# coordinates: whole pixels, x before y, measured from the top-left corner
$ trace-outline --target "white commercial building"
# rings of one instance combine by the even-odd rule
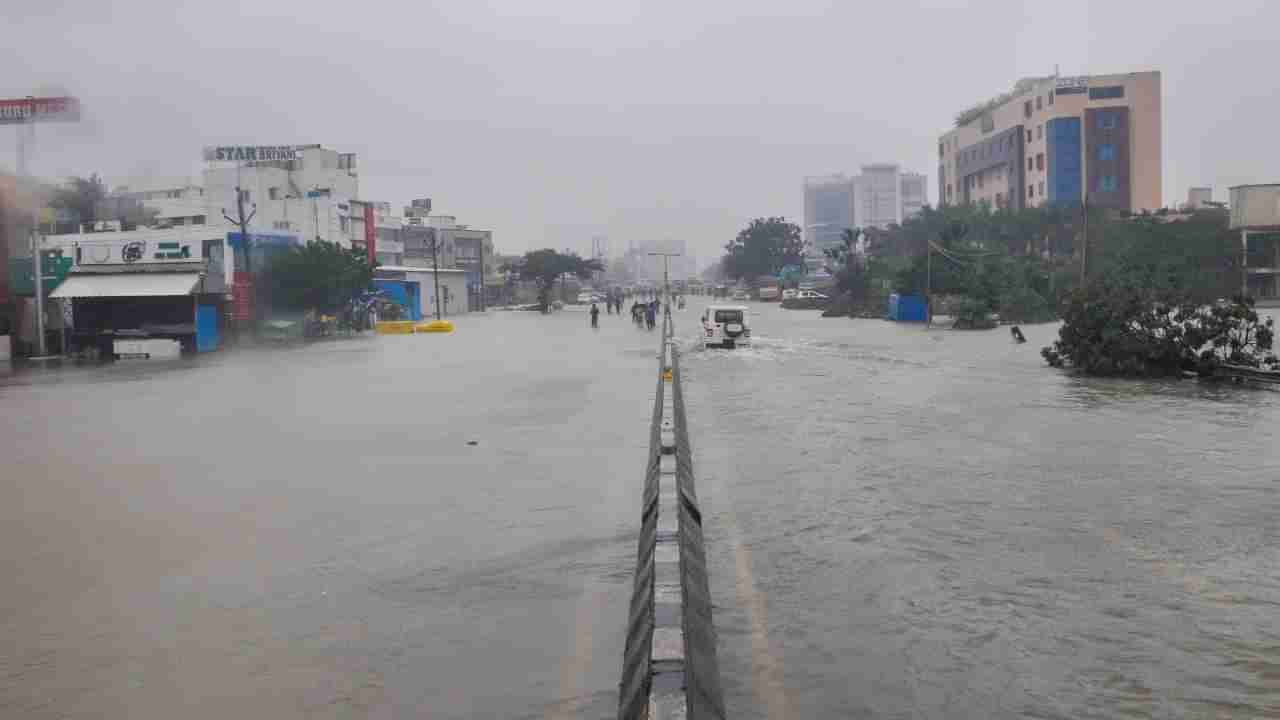
[[[234,228],[222,215],[238,220],[237,187],[243,196],[246,215],[255,213],[250,225],[251,232],[295,234],[305,242],[316,240],[350,244],[348,227],[351,201],[360,196],[355,154],[334,151],[315,145],[273,148],[220,147],[206,149],[207,166],[203,174],[205,204],[213,221]]]

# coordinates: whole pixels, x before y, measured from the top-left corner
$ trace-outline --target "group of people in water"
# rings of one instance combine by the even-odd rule
[[[632,320],[637,326],[652,330],[656,327],[658,315],[661,309],[661,302],[656,297],[647,302],[642,302],[638,299],[633,302],[630,309]],[[621,296],[614,296],[605,299],[607,311],[610,315],[616,313],[620,315],[623,313],[623,300]],[[599,328],[598,319],[600,312],[598,304],[593,302],[589,310],[590,320],[592,328]],[[680,305],[683,307],[683,300]]]

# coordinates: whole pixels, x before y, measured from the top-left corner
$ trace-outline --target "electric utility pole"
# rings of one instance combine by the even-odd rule
[[[246,215],[245,208],[245,193],[238,183],[235,187],[237,208],[237,215],[235,219],[228,215],[226,209],[222,209],[223,218],[238,227],[240,231],[241,246],[244,257],[245,276],[248,280],[248,285],[243,291],[251,294],[246,300],[249,307],[250,332],[256,332],[256,325],[253,321],[253,317],[256,313],[256,304],[252,295],[254,291],[251,262],[251,242],[249,230],[249,224],[256,214],[256,203],[252,204],[250,212]],[[235,286],[233,265],[233,287]]]
[[[431,246],[433,266],[433,278],[435,290],[435,312],[437,321],[442,319],[441,310],[441,294],[439,280],[438,252],[440,243],[440,228],[431,228]]]

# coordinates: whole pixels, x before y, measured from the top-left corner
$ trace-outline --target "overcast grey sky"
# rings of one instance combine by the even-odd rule
[[[704,264],[751,216],[783,215],[800,222],[802,176],[856,170],[865,162],[894,161],[929,175],[930,202],[936,203],[936,139],[959,109],[1009,88],[1018,77],[1061,70],[1064,75],[1161,69],[1164,88],[1164,198],[1176,203],[1189,185],[1212,184],[1220,200],[1229,184],[1280,181],[1280,148],[1273,131],[1280,112],[1274,32],[1280,25],[1280,3],[1257,1],[1194,2],[821,2],[537,0],[422,2],[287,0],[209,3],[106,0],[3,0],[0,4],[0,97],[63,89],[83,98],[89,120],[79,126],[42,126],[34,172],[50,177],[99,171],[112,183],[143,175],[198,177],[200,150],[206,143],[320,144],[359,155],[362,195],[401,206],[414,197],[431,196],[439,210],[494,231],[501,252],[549,246],[589,250],[592,234],[607,234],[615,250],[633,239],[684,237]],[[13,166],[13,130],[0,127],[0,166]]]

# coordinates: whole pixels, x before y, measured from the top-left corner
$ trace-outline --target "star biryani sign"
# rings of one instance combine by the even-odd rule
[[[287,145],[275,146],[213,146],[205,148],[203,153],[205,162],[250,162],[273,161],[285,161],[298,159],[299,146]]]

